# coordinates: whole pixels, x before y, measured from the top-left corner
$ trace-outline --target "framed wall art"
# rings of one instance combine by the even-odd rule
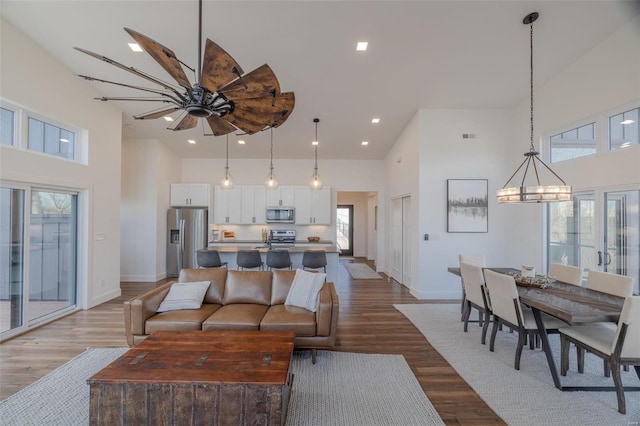
[[[447,232],[452,233],[488,233],[488,179],[447,179]]]

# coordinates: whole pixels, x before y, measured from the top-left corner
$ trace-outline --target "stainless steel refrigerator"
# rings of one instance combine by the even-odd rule
[[[186,268],[197,268],[196,251],[207,247],[208,237],[208,213],[207,209],[192,208],[172,208],[168,210],[167,221],[167,233],[168,237],[167,256],[167,277],[177,277],[181,269]]]

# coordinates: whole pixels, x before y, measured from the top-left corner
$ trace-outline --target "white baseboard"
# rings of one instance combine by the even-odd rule
[[[89,306],[86,308],[89,309],[98,305],[106,302],[117,297],[121,296],[121,292],[120,288],[114,290],[107,293],[101,295],[89,301]]]
[[[153,275],[121,275],[120,280],[122,282],[156,282],[162,279],[166,278],[166,273],[161,274]]]

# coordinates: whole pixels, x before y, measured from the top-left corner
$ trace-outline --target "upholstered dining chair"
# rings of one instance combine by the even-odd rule
[[[631,296],[633,293],[634,281],[633,277],[610,273],[590,270],[587,277],[586,288],[622,297]]]
[[[326,267],[327,263],[326,252],[323,250],[304,250],[302,260],[302,265],[304,270],[313,269],[317,270],[322,269],[326,274]]]
[[[236,263],[239,270],[247,268],[248,269],[258,268],[263,269],[263,263],[260,254],[259,250],[250,249],[252,250],[238,250],[237,254]]]
[[[482,267],[486,267],[486,260],[484,254],[473,253],[473,254],[458,254],[459,265],[464,262],[465,263]],[[463,280],[461,277],[462,292],[461,305],[461,321],[464,321],[465,317],[466,302],[466,298]]]
[[[583,269],[580,267],[555,263],[549,264],[548,276],[559,281],[577,286],[581,286],[582,281]]]
[[[226,267],[228,262],[222,262],[217,250],[201,249],[196,251],[196,259],[197,263],[200,268],[213,268]]]
[[[505,325],[518,332],[518,338],[514,366],[519,371],[522,350],[528,338],[532,349],[532,337],[538,334],[538,329],[533,314],[530,310],[522,308],[514,277],[489,270],[484,270],[486,284],[491,301],[491,307],[493,315],[493,325],[490,343],[490,351],[494,353],[495,341],[499,325]],[[562,321],[542,313],[543,320],[547,333],[556,333],[558,328],[568,325]]]
[[[464,310],[464,331],[467,332],[469,319],[472,309],[477,309],[479,318],[479,325],[483,325],[481,343],[485,344],[488,327],[491,320],[491,314],[490,301],[486,292],[483,271],[480,266],[469,264],[463,262],[460,263],[461,275],[466,297],[466,306]]]
[[[618,412],[626,414],[625,396],[620,374],[620,367],[624,365],[633,365],[638,376],[640,379],[640,296],[628,296],[625,300],[620,318],[616,328],[607,327],[604,323],[600,323],[563,327],[559,329],[561,344],[561,373],[564,377],[567,373],[569,362],[569,346],[571,342],[577,347],[594,354],[601,358],[610,365],[618,402]]]

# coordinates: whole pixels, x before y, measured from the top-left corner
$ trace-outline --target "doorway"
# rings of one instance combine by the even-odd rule
[[[337,244],[341,251],[340,256],[353,256],[353,227],[354,205],[338,205],[336,215],[336,224]]]

